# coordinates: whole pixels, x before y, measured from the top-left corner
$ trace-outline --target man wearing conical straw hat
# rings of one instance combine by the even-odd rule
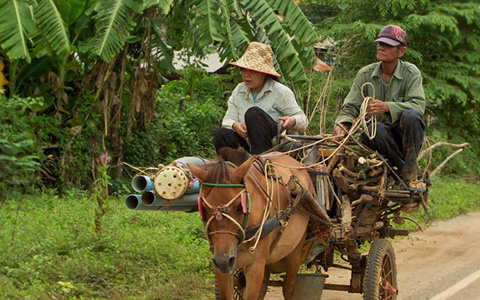
[[[283,121],[283,130],[302,132],[306,130],[308,122],[305,114],[299,106],[292,91],[287,87],[276,80],[280,76],[275,69],[273,62],[273,55],[271,47],[265,44],[257,42],[251,42],[242,57],[235,62],[229,63],[240,68],[243,82],[238,85],[234,90],[228,101],[228,109],[222,121],[222,128],[218,128],[213,134],[213,143],[217,151],[223,147],[237,148],[241,147],[253,154],[259,154],[268,150],[273,146],[272,139],[277,135],[277,121]]]

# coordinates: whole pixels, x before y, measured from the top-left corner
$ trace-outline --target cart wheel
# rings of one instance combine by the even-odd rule
[[[244,298],[243,297],[246,285],[246,279],[244,273],[242,269],[237,269],[234,274],[233,282],[234,294],[234,299],[237,300],[244,300]]]
[[[215,300],[220,300],[220,297],[218,283],[216,276],[215,278]]]
[[[397,286],[395,255],[393,248],[390,242],[384,239],[376,239],[373,243],[368,255],[365,279],[364,284],[364,293],[363,300],[396,300],[398,291]]]

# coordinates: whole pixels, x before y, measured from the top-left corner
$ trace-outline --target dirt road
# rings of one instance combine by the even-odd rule
[[[480,212],[475,212],[446,221],[435,222],[423,232],[414,232],[407,238],[392,241],[396,256],[398,276],[399,300],[425,300],[430,299],[441,300],[480,299]],[[350,294],[346,292],[324,291],[321,300],[351,300],[362,299],[360,294]],[[348,271],[333,269],[328,272],[329,277],[326,282],[349,284],[350,275]],[[269,293],[267,293],[266,300],[276,300],[283,299],[279,288],[269,288]]]

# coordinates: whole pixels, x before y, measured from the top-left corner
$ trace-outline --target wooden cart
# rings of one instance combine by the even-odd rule
[[[389,165],[387,160],[377,153],[368,149],[359,143],[340,144],[330,142],[318,137],[294,136],[289,138],[289,142],[279,145],[275,150],[281,149],[306,164],[317,192],[314,196],[320,205],[324,206],[329,217],[328,221],[306,207],[300,208],[310,216],[308,235],[307,239],[311,241],[309,254],[305,261],[308,266],[316,265],[318,273],[322,270],[328,274],[330,268],[347,268],[351,273],[350,284],[344,285],[325,283],[322,289],[345,291],[351,293],[362,293],[365,300],[396,299],[398,291],[397,286],[395,256],[392,245],[387,238],[408,235],[408,230],[394,227],[392,223],[403,224],[405,220],[404,214],[415,212],[422,206],[427,213],[428,178],[426,173],[421,174],[425,188],[411,189],[398,175],[395,168]],[[242,299],[242,290],[244,283],[241,270],[237,271],[235,282],[235,299]],[[339,252],[342,259],[348,262],[349,266],[337,264],[334,259],[335,249]],[[368,254],[361,254],[360,247],[367,242],[371,244]],[[281,281],[269,281],[270,286],[281,286]],[[315,289],[321,294],[322,287],[311,287]]]

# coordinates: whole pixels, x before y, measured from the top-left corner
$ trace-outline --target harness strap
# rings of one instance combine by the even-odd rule
[[[251,209],[251,199],[249,194],[244,184],[229,184],[207,183],[202,183],[202,185],[217,187],[242,187],[243,189],[238,193],[226,204],[219,207],[213,207],[205,198],[202,194],[202,189],[200,190],[199,203],[199,211],[201,208],[201,201],[211,209],[216,209],[212,215],[207,221],[204,226],[204,234],[207,240],[211,243],[210,236],[216,234],[229,234],[237,237],[241,244],[245,239],[245,229],[248,223]],[[209,226],[213,219],[219,217],[225,217],[236,225],[239,229],[237,233],[225,231],[217,231],[209,233],[208,230]],[[232,217],[227,213],[230,205],[240,196],[241,200],[242,210],[245,216],[244,217],[243,224],[241,225]],[[202,213],[200,214],[204,217]]]
[[[276,228],[280,226],[281,226],[281,224],[277,216],[273,216],[267,220],[264,225],[264,227],[261,234],[259,238],[261,239],[268,235],[270,233]],[[245,231],[246,239],[247,241],[255,236],[256,232],[260,229],[260,224],[249,228]]]
[[[239,197],[240,197],[243,192],[246,192],[246,189],[244,188],[226,204],[225,203],[224,207],[228,207]],[[208,207],[212,209],[214,207],[204,198],[203,194],[201,197],[204,202]],[[242,186],[243,188],[243,185]]]
[[[214,183],[210,183],[202,182],[202,185],[206,186],[223,187],[244,187],[244,184],[226,184]]]
[[[236,233],[225,231],[219,231],[208,233],[208,227],[211,222],[215,217],[211,216],[207,222],[204,228],[204,233],[208,241],[211,242],[210,236],[212,235],[219,234],[228,234],[226,233],[236,236],[240,241],[240,242],[245,240],[245,231],[237,221],[229,215],[228,214],[224,214],[222,215],[231,221],[240,228],[237,230],[241,233],[241,237],[238,233]]]

